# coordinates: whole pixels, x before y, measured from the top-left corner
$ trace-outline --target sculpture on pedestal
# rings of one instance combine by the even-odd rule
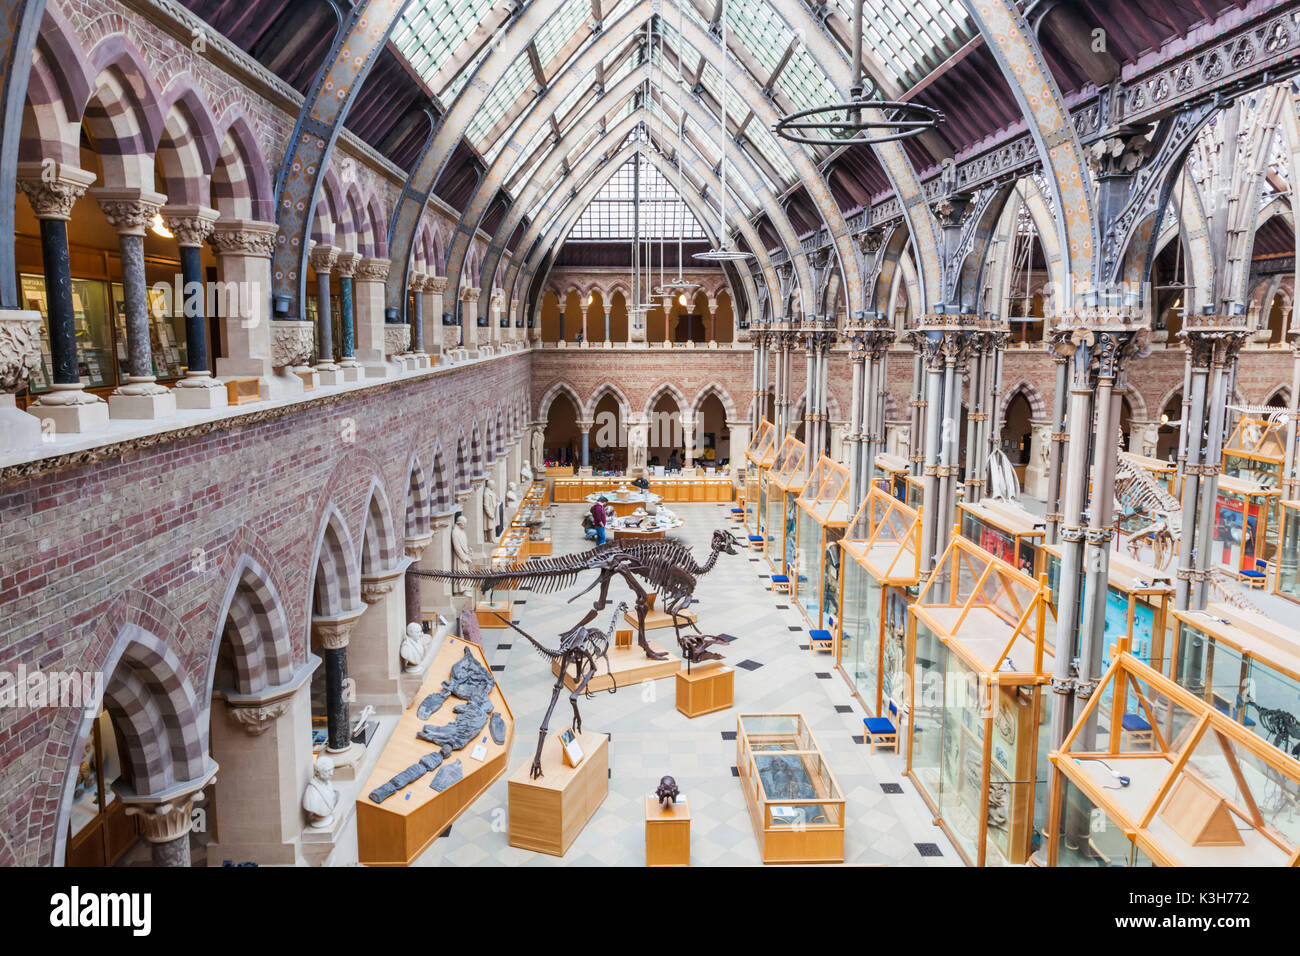
[[[655,793],[661,807],[665,808],[675,803],[680,793],[674,778],[671,776],[663,776]]]
[[[522,461],[520,473],[520,478],[524,483],[531,484],[534,480],[534,475],[532,467],[527,458]]]
[[[315,761],[312,780],[308,784],[303,797],[302,806],[308,817],[310,826],[315,829],[328,829],[333,823],[334,819],[333,815],[339,801],[339,793],[333,786],[331,781],[334,770],[334,761],[326,754],[321,754]]]
[[[424,633],[419,625],[413,622],[408,624],[399,648],[399,655],[402,661],[404,670],[408,672],[416,671],[424,660],[426,649],[424,642]]]
[[[498,498],[492,484],[489,480],[484,485],[482,497],[482,509],[484,517],[484,542],[494,542],[496,537],[493,529],[499,527],[498,510]]]
[[[514,482],[509,482],[505,502],[507,510],[513,512],[519,502],[518,485]]]
[[[451,534],[454,572],[465,574],[473,570],[475,562],[469,544],[464,514],[457,514]],[[458,596],[472,597],[474,590],[474,580],[469,578],[455,578],[452,592]]]

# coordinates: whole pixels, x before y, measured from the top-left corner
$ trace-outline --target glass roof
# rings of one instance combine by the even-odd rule
[[[977,31],[960,0],[873,0],[865,9],[863,29],[864,46],[891,72],[893,79],[905,88],[915,85],[975,35]],[[854,6],[852,0],[833,0],[851,26]]]
[[[570,239],[608,241],[632,241],[636,215],[635,158],[626,161],[602,187],[581,215],[569,235]],[[642,159],[640,163],[640,236],[644,239],[672,239],[701,240],[707,238],[704,230],[687,205],[681,199],[675,187],[653,163]]]
[[[431,86],[434,77],[450,60],[466,37],[474,30],[493,4],[494,0],[426,0],[422,3],[408,4],[394,28],[391,39],[398,50],[422,79]],[[435,90],[440,96],[443,90]]]

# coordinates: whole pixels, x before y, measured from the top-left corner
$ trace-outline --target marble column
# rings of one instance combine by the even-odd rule
[[[424,319],[424,290],[427,279],[423,272],[412,275],[410,283],[410,302],[411,306],[409,356],[412,368],[426,368],[430,365],[425,348]]]
[[[585,468],[590,468],[590,431],[594,425],[594,421],[586,420],[580,420],[575,423],[580,431],[581,439],[581,452],[580,467]]]
[[[695,459],[696,421],[694,416],[683,414],[680,419],[683,432],[683,438],[684,458],[683,469],[689,471],[695,467]]]
[[[215,779],[217,764],[209,759],[207,771],[198,779],[177,784],[158,794],[138,795],[121,780],[114,782],[113,787],[115,794],[123,803],[127,815],[139,819],[144,838],[150,846],[153,867],[191,867],[191,860],[189,835],[193,828],[193,806],[205,799],[204,788]]]
[[[446,344],[445,335],[442,319],[445,307],[444,298],[447,282],[446,276],[426,275],[424,286],[424,313],[425,321],[432,326],[426,333],[426,348],[431,349],[431,354],[441,357]]]
[[[337,262],[340,250],[335,246],[318,245],[309,253],[309,260],[316,277],[318,361],[316,368],[319,383],[323,385],[337,385],[345,381],[342,370],[334,361],[333,323],[331,305],[331,273]]]
[[[27,412],[41,419],[43,435],[92,432],[107,428],[110,408],[101,398],[86,391],[80,381],[66,223],[70,219],[73,206],[95,179],[93,173],[63,164],[19,163],[17,183],[27,197],[40,226],[42,255],[47,301],[47,316],[53,368],[53,388],[27,407]]]
[[[217,210],[199,205],[168,205],[160,213],[179,246],[184,294],[182,311],[185,319],[187,356],[187,373],[176,385],[174,395],[176,407],[186,409],[210,409],[224,407],[228,404],[228,394],[224,384],[213,377],[208,348],[208,333],[206,311],[206,279],[202,265],[202,247],[212,234],[219,215]]]
[[[275,248],[276,223],[251,220],[219,219],[208,239],[216,254],[219,288],[225,292],[225,303],[220,316],[226,353],[216,359],[216,373],[222,378],[258,378],[261,398],[269,399],[282,390],[282,381],[273,374],[270,317],[271,257]],[[297,383],[293,390],[301,392],[301,383]]]
[[[462,287],[460,291],[461,307],[461,331],[460,346],[465,347],[475,347],[478,342],[478,305],[481,293],[481,289],[470,287]]]
[[[406,538],[404,547],[406,555],[412,561],[405,571],[404,580],[405,618],[407,624],[414,623],[418,625],[422,623],[421,578],[412,572],[418,568],[425,552],[433,542],[433,533],[424,534]]]
[[[354,278],[361,256],[354,252],[340,252],[335,263],[335,271],[339,277],[340,289],[340,321],[339,366],[343,373],[343,381],[348,382],[359,381],[363,369],[355,356],[355,299]]]
[[[717,343],[716,336],[716,322],[719,306],[718,299],[710,297],[708,300],[707,332],[706,339],[710,347],[716,347]]]
[[[387,361],[385,317],[385,285],[391,264],[388,259],[364,258],[357,264],[354,287],[355,356],[362,366],[366,378],[386,378],[395,373],[396,368]]]
[[[352,692],[348,672],[348,649],[352,630],[366,609],[364,605],[333,617],[318,616],[312,617],[312,632],[321,649],[320,654],[325,664],[328,738],[326,749],[335,763],[335,773],[342,779],[353,779],[365,751],[364,746],[351,742],[350,696]]]
[[[143,244],[145,231],[167,199],[163,195],[134,188],[91,189],[109,224],[117,231],[121,263],[128,359],[125,384],[120,384],[109,397],[110,417],[125,419],[158,419],[174,416],[177,405],[171,390],[157,383],[151,347],[151,327]],[[173,303],[173,309],[180,308],[181,303]]]

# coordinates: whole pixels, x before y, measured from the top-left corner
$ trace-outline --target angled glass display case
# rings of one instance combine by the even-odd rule
[[[908,478],[910,470],[909,462],[904,458],[883,452],[876,455],[873,465],[873,484],[879,487],[891,496],[900,501],[906,502],[908,495]]]
[[[845,466],[823,455],[817,463],[797,500],[797,531],[798,537],[795,570],[790,576],[796,602],[811,628],[833,630],[838,616],[840,551],[836,544],[842,536],[851,516],[847,499],[849,473]]]
[[[1286,421],[1280,409],[1276,417],[1267,419],[1255,416],[1243,416],[1238,422],[1224,448],[1222,455],[1222,475],[1272,488],[1279,488],[1285,455]]]
[[[1173,610],[1175,630],[1171,652],[1172,671],[1169,675],[1178,685],[1253,734],[1294,757],[1300,758],[1300,633],[1273,617],[1219,603],[1212,603],[1203,611]]]
[[[886,699],[898,700],[907,674],[907,613],[918,579],[917,558],[921,525],[919,514],[878,486],[872,487],[838,545],[844,553],[840,582],[840,613],[837,667],[870,716],[884,716]]]
[[[1258,562],[1267,562],[1274,553],[1278,538],[1277,523],[1274,519],[1281,496],[1279,489],[1223,475],[1218,480],[1218,489],[1214,512],[1214,523],[1210,557],[1211,565],[1235,574],[1258,570]]]
[[[774,443],[775,429],[771,422],[764,419],[745,452],[746,468],[745,522],[748,535],[761,534],[765,503],[762,499],[760,483],[760,470],[770,465],[775,453]]]
[[[1054,793],[1048,829],[1048,864],[1054,866],[1296,866],[1300,856],[1300,763],[1263,741],[1217,709],[1124,651],[1106,672],[1100,687],[1108,697],[1134,700],[1146,726],[1135,730],[1132,722],[1113,722],[1101,709],[1103,694],[1095,692],[1058,751],[1051,754]]]
[[[775,573],[788,575],[795,556],[797,497],[802,491],[807,479],[806,446],[791,435],[786,438],[769,472],[767,502],[766,543],[766,559]]]
[[[842,862],[844,858],[844,796],[802,714],[751,714],[738,716],[736,768],[764,863],[805,863]]]
[[[1052,649],[1044,639],[1051,610],[1046,586],[956,534],[911,609],[910,684],[905,711],[908,773],[965,862],[976,866],[1026,863],[1035,849],[1036,835],[1046,823],[1046,786],[1049,709],[1043,691],[1052,669]]]
[[[1280,501],[1279,513],[1280,517],[1280,536],[1279,547],[1275,557],[1276,568],[1273,580],[1273,590],[1278,596],[1300,604],[1300,501]]]
[[[987,498],[975,503],[959,503],[961,534],[985,550],[1030,575],[1034,574],[1037,564],[1037,549],[1042,544],[1045,533],[1045,521],[1016,503]]]

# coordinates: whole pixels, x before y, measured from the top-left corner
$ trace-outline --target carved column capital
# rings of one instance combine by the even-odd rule
[[[313,617],[311,623],[312,634],[325,650],[336,650],[348,647],[350,635],[357,621],[367,608],[362,607],[331,617]]]
[[[275,223],[256,220],[219,220],[207,240],[219,257],[225,255],[234,255],[270,259],[274,252],[277,227]]]
[[[178,245],[182,247],[201,247],[212,234],[220,214],[217,210],[196,204],[189,205],[166,205],[161,211],[164,222],[173,235]]]
[[[145,232],[166,201],[166,196],[158,193],[132,188],[96,188],[90,190],[110,225],[121,235],[143,236]]]
[[[382,258],[361,258],[356,267],[356,280],[361,281],[370,281],[383,282],[387,280],[391,267],[391,260]]]
[[[70,220],[73,205],[96,179],[95,173],[64,164],[34,162],[18,164],[17,177],[19,186],[28,198],[36,218]]]
[[[348,278],[355,276],[361,260],[359,253],[340,250],[335,261],[334,272],[341,277]]]
[[[338,260],[340,251],[337,247],[329,245],[316,245],[309,254],[309,262],[314,271],[318,274],[330,274]]]
[[[427,281],[426,290],[438,294],[443,294],[446,290],[448,283],[447,277],[434,275],[428,277]]]
[[[267,704],[245,705],[227,704],[227,715],[250,736],[258,736],[265,732],[277,719],[287,713],[292,703],[291,699],[286,698]]]
[[[113,784],[114,793],[123,802],[127,815],[136,817],[140,820],[146,841],[153,843],[169,843],[191,832],[193,806],[204,799],[203,789],[216,779],[217,765],[208,759],[208,769],[201,777],[173,786],[161,794],[138,795],[120,780]]]

